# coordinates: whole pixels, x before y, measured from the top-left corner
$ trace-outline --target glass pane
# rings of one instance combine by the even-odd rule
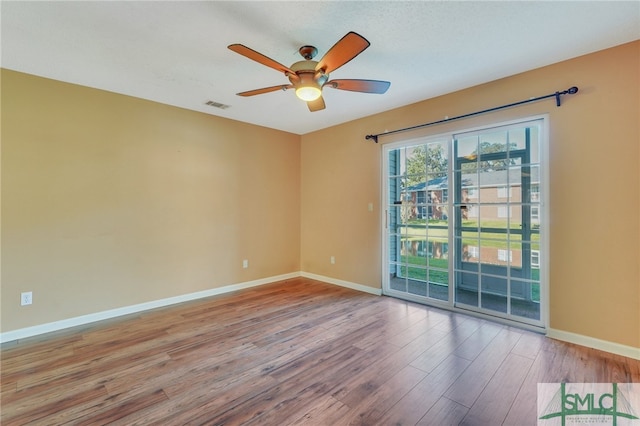
[[[508,194],[507,202],[515,203],[520,203],[523,201],[522,188],[522,168],[518,167],[511,167],[509,170],[508,179],[509,185],[507,190]]]
[[[390,205],[401,205],[403,201],[403,193],[406,179],[403,177],[393,177],[389,179],[388,201],[386,202]]]
[[[395,277],[399,277],[403,276],[402,274],[402,270],[401,266],[402,266],[399,262],[393,261],[389,263],[389,269],[390,275]]]
[[[532,266],[531,271],[531,279],[538,282],[539,284],[540,278],[540,268],[538,267]],[[532,255],[533,257],[534,253],[532,250]]]
[[[539,320],[540,318],[540,309],[539,284],[530,282],[515,280],[511,280],[511,311],[512,315]]]
[[[427,281],[427,273],[425,265],[415,264],[410,263],[405,265],[406,268],[405,271],[406,276],[410,279],[414,279],[423,281]]]
[[[410,271],[409,272],[409,267],[405,264],[401,264],[399,267],[400,271],[398,276],[403,277],[401,278],[407,279]]]
[[[474,170],[477,168],[478,146],[478,138],[474,134],[473,136],[461,137],[455,141],[457,153],[457,163],[461,165],[460,169],[465,170]]]
[[[414,219],[409,220],[407,228],[407,235],[411,237],[420,238],[426,238],[427,232],[426,224],[426,220],[417,218],[412,218]]]
[[[518,241],[512,238],[509,246],[511,254],[511,257],[509,263],[510,266],[519,270],[520,271],[513,271],[512,269],[512,274],[517,274],[521,272],[523,265],[522,261],[523,257],[523,244]],[[528,248],[528,244],[525,244],[525,248]],[[522,278],[531,278],[529,277],[521,277]]]
[[[406,214],[408,210],[404,207],[400,206],[393,206],[388,209],[388,225],[390,233],[397,234],[407,234],[407,228],[409,224],[407,218],[408,214]]]
[[[529,215],[531,227],[531,230],[534,232],[539,231],[540,224],[541,220],[541,208],[539,204],[533,204],[529,209]]]
[[[424,190],[420,191],[415,188],[424,187],[424,183],[411,187],[402,193],[402,201],[401,203],[403,210],[402,209],[403,218],[407,223],[413,220],[418,219],[420,214],[420,210],[418,207],[418,197],[421,193],[424,194]]]
[[[506,242],[502,242],[494,240],[480,240],[480,262],[483,264],[482,273],[494,273],[498,274],[505,271],[489,271],[484,265],[496,265],[505,266],[508,264],[508,260],[511,256],[511,252],[508,250]]]
[[[429,281],[433,283],[438,284],[442,286],[447,286],[449,282],[449,275],[447,270],[436,268],[429,268]]]
[[[427,297],[427,287],[426,276],[425,279],[415,280],[409,279],[407,285],[407,292],[413,294]]]
[[[429,238],[428,255],[428,265],[432,267],[437,267],[443,269],[448,269],[448,244],[447,240],[443,239],[442,240]]]
[[[406,292],[407,285],[406,281],[406,277],[404,277],[400,269],[401,269],[400,265],[392,264],[390,269],[390,273],[389,284],[391,289],[398,291]]]
[[[456,195],[455,206],[459,211],[460,217],[462,222],[462,226],[469,226],[463,221],[478,217],[479,212],[476,206],[479,201],[479,190],[477,186],[477,174],[469,175],[474,178],[465,178],[460,182],[461,186],[460,193]]]
[[[388,172],[389,176],[399,176],[403,174],[403,171],[401,166],[402,162],[401,160],[404,149],[397,149],[389,151],[388,164]]]
[[[425,185],[421,185],[421,189],[415,191],[415,195],[414,198],[417,205],[421,206],[425,206],[429,201],[428,191],[426,190],[425,189]]]
[[[401,262],[401,237],[398,235],[390,235],[388,241],[389,253],[389,261],[394,262]]]
[[[462,175],[459,199],[455,200],[456,204],[462,209],[462,218],[467,219],[470,215],[470,210],[474,204],[479,203],[479,196],[480,192],[477,183],[477,172],[472,174],[468,174]]]
[[[509,144],[510,150],[522,150],[526,149],[526,136],[525,127],[519,127],[514,129],[510,129],[508,132]]]
[[[456,287],[456,302],[478,307],[478,275],[473,273],[457,272],[456,277],[457,282]]]
[[[448,286],[444,286],[430,282],[429,285],[429,290],[428,297],[444,301],[448,301],[449,297],[449,293]]]
[[[483,205],[479,207],[480,211],[479,224],[480,228],[489,228],[498,230],[502,230],[502,232],[506,232],[508,221],[510,217],[510,214],[513,210],[512,206],[508,204],[496,204],[494,205]],[[507,237],[498,237],[497,238],[503,239]]]
[[[524,127],[517,128],[511,129],[508,132],[509,165],[521,165],[529,161],[527,158],[528,154],[526,150],[527,148],[527,135]]]
[[[508,148],[507,141],[507,131],[498,131],[496,132],[488,133],[480,135],[479,140],[480,162],[479,166],[485,168],[494,168],[500,163],[503,167],[506,160],[495,160],[494,158],[496,153],[506,153]],[[506,155],[504,155],[505,159]]]
[[[509,158],[508,163],[509,166],[520,166],[523,164],[523,160],[521,156],[515,156]]]
[[[464,262],[479,263],[480,259],[480,255],[479,246],[478,242],[475,240],[471,240],[468,242],[462,239],[462,253],[461,260]]]
[[[507,313],[507,278],[500,278],[492,276],[482,275],[481,278],[482,286],[481,307],[487,309],[500,312]]]
[[[527,180],[528,178],[529,194],[523,194],[523,202],[540,202],[540,170],[539,166],[524,167],[522,171],[522,177]]]
[[[530,176],[529,175],[531,184],[539,184],[540,182],[540,177],[541,175],[540,170],[540,166],[536,165],[526,168],[529,170]]]
[[[509,205],[509,215],[508,219],[509,227],[513,234],[518,236],[522,234],[523,229],[522,224],[522,219],[523,209],[525,210],[531,208],[528,206],[523,206],[520,204]]]
[[[540,303],[540,283],[538,282],[531,282],[531,300],[534,302]]]
[[[426,238],[417,238],[411,237],[403,239],[403,243],[401,251],[402,255],[402,261],[410,265],[415,265],[423,267],[423,268],[427,266],[427,245]]]
[[[428,296],[434,298],[441,300],[448,300],[448,284],[449,280],[448,271],[444,269],[435,268],[431,268],[428,270],[429,284],[429,292]],[[439,264],[430,262],[430,264]],[[441,259],[437,259],[437,261],[441,261]]]
[[[471,227],[476,229],[478,226],[478,221],[480,209],[478,204],[470,203],[471,204],[462,205],[456,208],[460,209],[461,226],[467,228]]]
[[[446,202],[448,199],[448,178],[446,173],[432,173],[428,175],[427,183],[427,187],[428,195],[426,198],[427,202],[434,204]]]
[[[448,269],[449,263],[448,243],[446,238],[436,239],[429,238],[428,270],[429,290],[428,296],[434,298],[441,300],[448,300],[448,288],[449,278]],[[429,229],[430,235],[435,230]]]
[[[426,169],[428,173],[437,173],[442,172],[446,173],[448,171],[447,146],[448,145],[446,141],[439,141],[441,142],[429,143],[426,147]]]
[[[426,207],[426,215],[428,219],[427,223],[430,230],[429,235],[436,237],[446,237],[447,233],[447,228],[449,219],[448,206],[446,205],[430,205]]]
[[[488,168],[479,169],[478,177],[479,181],[479,201],[482,203],[490,203],[505,202],[509,199],[508,176],[507,170],[496,170]]]
[[[424,145],[416,145],[418,146],[406,147],[406,174],[416,176],[426,176],[427,154],[427,147]]]

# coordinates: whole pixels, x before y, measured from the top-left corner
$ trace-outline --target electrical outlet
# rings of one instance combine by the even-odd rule
[[[245,269],[249,267],[249,263],[247,259],[243,260],[243,268],[245,268]]]
[[[22,292],[21,295],[21,306],[30,305],[31,305],[33,301],[33,297],[32,292]]]
[[[333,256],[330,257],[330,262],[331,264],[335,264],[335,257]]]

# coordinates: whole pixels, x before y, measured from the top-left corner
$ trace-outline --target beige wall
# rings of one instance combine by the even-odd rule
[[[135,304],[298,271],[300,232],[300,163],[299,136],[97,90],[2,70],[2,332]],[[33,291],[34,305],[19,307],[21,291]],[[249,269],[242,269],[242,259],[249,259]]]
[[[375,288],[381,287],[381,157],[381,146],[364,139],[364,135],[419,124],[578,86],[579,94],[564,97],[562,108],[548,100],[424,130],[425,135],[546,113],[550,116],[550,288],[552,328],[640,348],[640,110],[639,103],[640,41],[301,136],[293,135],[127,97],[2,70],[2,332],[110,309],[300,270]],[[34,290],[34,305],[21,308],[18,304],[20,291]],[[241,260],[250,259],[250,269],[241,269]],[[394,139],[415,137],[418,133],[404,133]],[[597,194],[607,194],[607,210]],[[395,140],[381,137],[381,144]]]
[[[364,139],[365,135],[425,123],[567,89],[575,84],[580,90],[578,94],[563,97],[563,105],[558,109],[552,99],[422,130],[420,134],[435,134],[540,114],[550,114],[550,260],[550,324],[552,328],[634,347],[640,347],[640,149],[640,41],[535,70],[303,136],[302,141],[302,195],[301,264],[304,271],[378,288],[381,284],[380,196],[381,192],[381,146]],[[400,139],[417,137],[417,131],[380,139],[381,144]],[[368,201],[374,202],[374,212],[367,212]],[[328,261],[331,255],[337,257],[335,266]]]

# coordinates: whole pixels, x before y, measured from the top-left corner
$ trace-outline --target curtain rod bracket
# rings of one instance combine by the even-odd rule
[[[574,86],[562,92],[558,91],[551,94],[533,98],[488,109],[445,119],[400,129],[390,131],[386,131],[383,133],[366,135],[364,139],[368,140],[372,139],[376,143],[378,143],[378,137],[406,131],[408,131],[452,121],[499,110],[545,99],[555,96],[557,108],[561,106],[561,95],[574,94],[578,92],[578,87]]]

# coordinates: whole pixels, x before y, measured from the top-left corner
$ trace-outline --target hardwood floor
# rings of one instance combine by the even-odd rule
[[[535,425],[537,382],[640,382],[640,361],[548,339],[537,334],[483,320],[386,297],[378,297],[303,278],[298,278],[170,307],[3,347],[1,371],[1,420],[3,425],[104,425],[259,425],[449,425]]]

